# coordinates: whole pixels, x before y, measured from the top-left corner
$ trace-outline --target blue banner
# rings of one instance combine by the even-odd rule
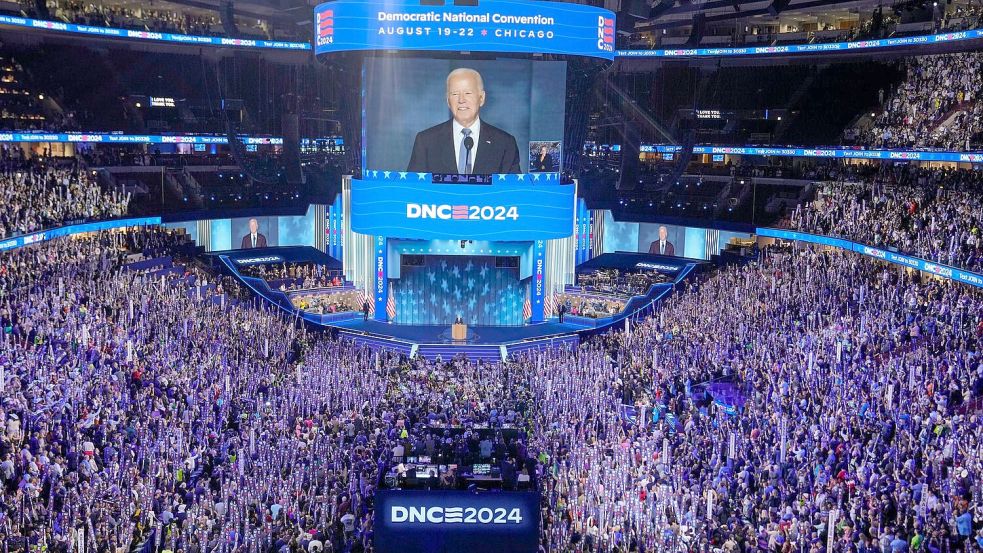
[[[0,132],[0,142],[41,142],[64,143],[119,143],[142,144],[148,143],[171,144],[228,144],[228,137],[224,135],[141,135],[86,133],[50,133],[36,132],[32,133]],[[282,137],[263,137],[243,135],[239,137],[245,145],[283,145],[284,141]]]
[[[28,18],[5,15],[0,15],[0,25],[6,25],[50,31],[91,35],[110,38],[135,39],[153,41],[178,43],[199,46],[213,46],[247,48],[290,50],[311,50],[311,45],[306,42],[275,41],[256,39],[242,39],[188,35],[162,32],[153,32],[74,24],[60,21],[39,20]]]
[[[502,492],[474,493],[463,491],[379,490],[375,496],[374,546],[376,551],[410,553],[437,553],[456,552],[479,553],[528,553],[537,551],[539,538],[539,494],[534,492]]]
[[[367,171],[365,180],[352,180],[351,201],[351,229],[357,233],[397,238],[514,241],[528,241],[570,237],[573,233],[575,193],[575,186],[559,184],[559,176],[555,174],[495,175],[491,185],[457,184],[436,184],[429,173],[384,172]]]
[[[697,57],[727,57],[794,54],[819,54],[833,52],[858,51],[874,49],[904,47],[974,40],[983,38],[983,30],[969,30],[960,32],[847,42],[799,44],[795,45],[726,48],[664,49],[620,50],[615,54],[619,57],[632,58],[674,58]]]
[[[426,5],[418,0],[338,0],[318,5],[315,9],[314,33],[316,54],[328,54],[347,51],[386,50],[501,52],[587,56],[613,60],[615,53],[615,14],[609,10],[571,3],[518,0],[483,0],[472,5],[459,5],[441,2],[439,6]]]
[[[592,257],[591,253],[591,230],[593,227],[593,218],[592,211],[587,208],[586,201],[582,198],[578,198],[577,202],[576,225],[576,252],[575,263],[578,265],[588,260]]]
[[[866,159],[905,161],[942,161],[968,163],[983,163],[983,152],[904,150],[871,150],[859,148],[805,148],[796,146],[784,147],[770,147],[720,146],[705,145],[693,147],[693,154],[715,154],[787,157],[820,158]],[[681,146],[644,144],[640,148],[640,152],[674,153],[680,150]]]
[[[931,273],[937,276],[983,288],[983,275],[959,269],[923,259],[837,238],[780,229],[764,228],[759,228],[755,230],[758,236],[800,241],[841,248],[871,257],[917,270]]]
[[[136,226],[157,225],[161,224],[161,217],[144,217],[140,218],[125,219],[68,225],[2,240],[0,240],[0,251],[7,251],[57,238],[76,234]]]
[[[706,154],[751,155],[785,157],[861,159],[907,161],[941,161],[965,163],[983,163],[983,152],[907,150],[871,150],[860,148],[806,148],[797,146],[781,147],[716,146],[704,145],[694,147],[693,154]],[[67,143],[194,144],[229,144],[226,135],[141,135],[93,133],[0,132],[0,143],[35,142]],[[283,137],[268,137],[243,135],[239,137],[246,145],[284,145]],[[681,150],[680,146],[660,144],[643,144],[640,148],[641,153],[655,153],[671,154]],[[620,151],[620,145],[598,145],[598,149],[608,148],[612,151]],[[525,177],[533,178],[534,174]]]
[[[546,242],[543,240],[536,240],[533,245],[533,266],[530,296],[531,296],[531,315],[530,322],[533,323],[543,322],[545,320],[544,307],[544,302],[546,295],[545,283],[546,269]]]
[[[373,295],[374,297],[374,319],[378,321],[388,322],[387,312],[388,288],[388,250],[387,238],[384,236],[376,236],[374,249],[375,269],[374,267],[375,274]]]
[[[343,255],[343,201],[341,195],[336,195],[334,203],[327,207],[327,216],[328,218],[326,231],[328,235],[327,240],[328,254],[337,259],[342,259]]]

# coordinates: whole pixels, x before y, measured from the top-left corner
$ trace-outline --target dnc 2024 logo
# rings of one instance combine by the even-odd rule
[[[334,9],[329,9],[321,12],[317,13],[317,32],[316,41],[318,46],[323,46],[333,44],[334,34]]]
[[[606,18],[602,16],[598,16],[598,35],[597,46],[600,51],[613,52],[615,40],[614,36],[615,32],[615,22],[614,18]]]
[[[516,206],[485,206],[438,204],[428,204],[406,203],[406,218],[411,219],[471,220],[501,221],[510,220],[518,220],[519,214]]]
[[[421,506],[422,507],[392,505],[390,511],[390,522],[394,524],[420,523],[429,524],[521,524],[523,517],[520,508],[492,508]]]
[[[936,264],[930,263],[926,263],[923,269],[927,272],[947,278],[952,278],[953,273],[951,268],[944,267]]]

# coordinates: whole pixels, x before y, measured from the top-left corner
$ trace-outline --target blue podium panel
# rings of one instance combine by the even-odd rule
[[[511,241],[528,241],[564,238],[573,235],[575,186],[560,184],[557,174],[499,175],[493,177],[493,184],[485,185],[432,183],[430,174],[423,173],[370,172],[365,180],[352,180],[351,197],[351,227],[354,232],[393,238]]]
[[[392,50],[493,52],[587,56],[613,60],[615,55],[615,14],[608,10],[580,4],[523,0],[484,0],[469,7],[449,2],[441,6],[425,5],[418,0],[337,0],[318,5],[315,9],[314,33],[316,54],[371,50]]]
[[[539,494],[534,492],[505,492],[473,493],[460,491],[379,490],[375,497],[375,531],[374,542],[376,551],[410,553],[534,553],[538,550],[539,518]]]

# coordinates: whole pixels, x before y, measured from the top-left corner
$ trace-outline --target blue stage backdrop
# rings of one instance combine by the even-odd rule
[[[518,267],[496,268],[496,258],[488,256],[463,257],[459,256],[415,256],[424,263],[417,266],[409,266],[405,264],[407,257],[403,256],[404,265],[401,269],[401,278],[395,281],[393,287],[397,309],[396,324],[449,325],[460,315],[468,325],[499,326],[517,326],[522,324],[522,310],[525,297],[525,287],[519,280]]]

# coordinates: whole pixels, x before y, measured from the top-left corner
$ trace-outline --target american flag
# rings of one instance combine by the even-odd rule
[[[544,302],[544,306],[545,316],[548,317],[554,315],[556,312],[556,293],[551,293],[546,296]]]
[[[530,298],[527,292],[523,307],[523,319],[530,319],[532,315],[532,310]]]
[[[605,18],[604,21],[603,33],[604,35],[604,42],[610,44],[614,44],[614,20]]]
[[[389,283],[389,291],[387,303],[386,308],[387,315],[390,320],[395,320],[397,313],[396,304],[393,292],[393,288],[392,283]]]
[[[328,10],[319,14],[318,27],[318,31],[319,37],[324,37],[333,35],[334,30],[333,25],[333,10]]]

